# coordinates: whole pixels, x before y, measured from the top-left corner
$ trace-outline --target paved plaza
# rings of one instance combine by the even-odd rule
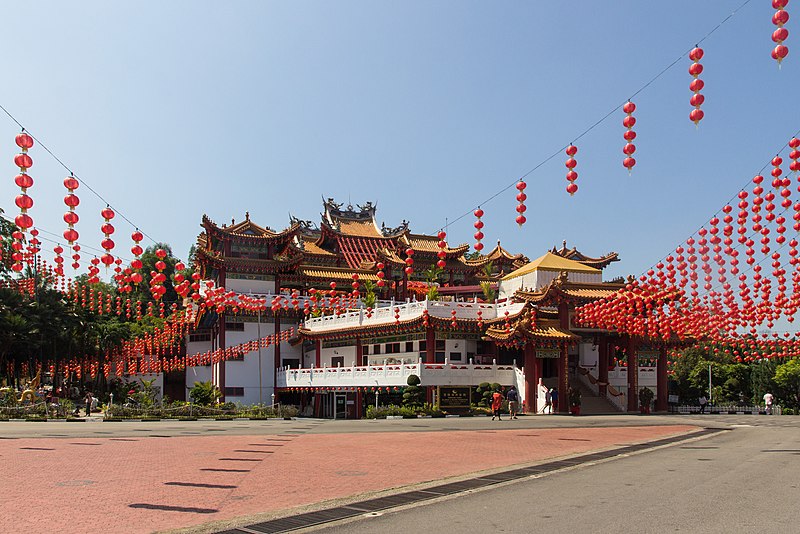
[[[0,422],[0,503],[5,512],[0,517],[0,531],[10,533],[57,529],[61,533],[116,532],[139,533],[188,528],[192,531],[214,532],[230,526],[247,525],[270,518],[433,482],[566,456],[696,431],[698,427],[685,418],[599,417],[574,418],[554,416],[495,422],[482,418],[358,421],[327,421],[323,420],[107,422],[60,423]]]

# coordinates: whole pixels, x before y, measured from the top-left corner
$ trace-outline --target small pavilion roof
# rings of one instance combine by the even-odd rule
[[[611,263],[619,260],[618,253],[612,252],[598,258],[588,256],[580,252],[574,246],[570,249],[567,248],[567,242],[563,240],[561,249],[558,249],[554,246],[550,252],[561,257],[582,263],[582,264],[599,269],[603,269]]]
[[[514,271],[502,278],[504,280],[510,280],[530,273],[538,270],[551,271],[601,274],[601,270],[596,268],[585,265],[582,263],[559,256],[551,252],[547,252],[542,256],[522,267]]]

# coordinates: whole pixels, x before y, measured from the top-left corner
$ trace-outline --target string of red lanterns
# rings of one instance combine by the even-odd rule
[[[689,54],[689,59],[693,62],[689,68],[689,72],[693,79],[690,85],[690,90],[694,93],[690,99],[690,103],[694,108],[690,113],[689,118],[697,126],[704,117],[704,113],[700,108],[704,101],[704,96],[699,92],[704,88],[704,83],[699,77],[703,70],[703,66],[700,61],[704,55],[703,49],[699,47],[694,47]]]
[[[516,207],[516,211],[518,214],[515,221],[520,228],[524,225],[527,220],[524,214],[526,210],[525,200],[527,199],[527,195],[524,192],[527,186],[526,182],[520,178],[516,185],[517,192],[516,199],[518,203]]]
[[[476,220],[473,225],[476,230],[473,236],[475,239],[474,249],[478,252],[482,251],[484,247],[482,241],[484,238],[483,227],[484,229],[484,222],[481,220],[484,215],[484,211],[479,207],[472,213],[476,216]]]
[[[574,170],[577,164],[576,160],[574,157],[578,150],[576,146],[570,144],[565,151],[568,157],[565,163],[565,165],[568,170],[566,176],[568,183],[566,190],[572,197],[578,189],[578,185],[574,183],[578,177],[578,173]]]
[[[623,135],[626,142],[622,152],[627,156],[623,159],[623,165],[628,171],[630,175],[634,166],[636,165],[636,160],[632,156],[636,150],[636,146],[632,143],[636,136],[636,132],[632,129],[636,123],[636,118],[632,115],[636,108],[635,104],[629,100],[623,105],[622,110],[626,115],[623,121],[623,126],[627,129]]]
[[[789,32],[784,26],[789,20],[789,13],[784,9],[788,3],[788,0],[772,0],[772,7],[777,10],[772,17],[772,22],[777,28],[772,34],[772,39],[776,44],[771,53],[772,58],[777,61],[779,68],[783,59],[788,55],[788,48],[782,43],[788,38]]]

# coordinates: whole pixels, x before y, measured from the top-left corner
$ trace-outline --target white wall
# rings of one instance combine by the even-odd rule
[[[578,348],[579,350],[579,365],[586,368],[592,368],[597,366],[599,354],[597,346],[590,343],[581,343]]]
[[[275,292],[275,285],[274,281],[256,280],[232,279],[226,279],[225,285],[226,289],[246,294],[251,293],[263,294]]]

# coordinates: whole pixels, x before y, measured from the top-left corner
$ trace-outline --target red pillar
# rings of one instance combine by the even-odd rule
[[[667,368],[667,351],[666,347],[660,347],[657,365],[657,387],[655,409],[656,412],[666,412],[668,409],[668,391]]]
[[[608,340],[606,336],[602,336],[599,341],[598,352],[599,352],[598,363],[598,369],[599,393],[601,397],[605,397],[607,393],[608,375],[609,351]]]
[[[363,347],[361,343],[361,340],[358,336],[356,339],[356,360],[355,365],[360,366],[365,365],[363,361]]]
[[[536,413],[536,403],[538,376],[535,353],[535,348],[530,341],[524,346],[524,360],[523,365],[525,376],[525,407],[528,413]]]
[[[434,328],[432,326],[428,326],[426,330],[426,348],[425,363],[435,363],[435,341],[436,341]]]
[[[565,414],[569,413],[569,407],[568,392],[569,388],[568,363],[568,346],[566,342],[562,342],[561,345],[561,351],[558,363],[558,413]]]
[[[281,344],[280,339],[276,339],[274,346],[274,361],[275,375],[277,378],[277,370],[281,365],[281,355],[280,346]],[[279,315],[276,313],[274,316],[274,331],[277,338],[281,328]]]
[[[315,367],[317,368],[321,367],[321,341],[322,340],[318,339],[315,342]]]
[[[569,413],[569,401],[568,397],[569,385],[569,365],[568,346],[566,342],[561,343],[561,351],[558,363],[558,413],[564,414]],[[559,323],[561,328],[565,330],[569,330],[569,311],[567,302],[559,302],[558,309]]]
[[[639,410],[638,391],[638,357],[636,349],[636,342],[634,336],[628,336],[627,361],[628,403],[628,412],[635,412]]]

